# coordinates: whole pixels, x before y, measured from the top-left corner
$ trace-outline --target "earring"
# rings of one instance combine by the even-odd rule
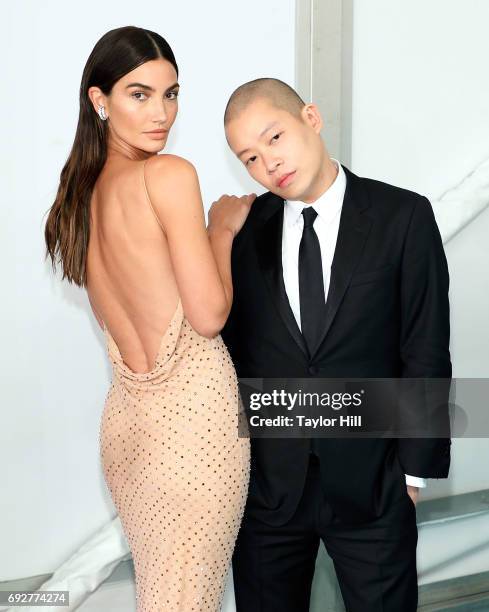
[[[107,118],[107,115],[105,111],[105,107],[103,106],[99,106],[98,110],[98,114],[101,120],[102,119],[104,122]]]

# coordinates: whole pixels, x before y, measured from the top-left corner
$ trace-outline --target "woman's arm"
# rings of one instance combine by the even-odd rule
[[[224,195],[211,205],[208,217],[209,221],[207,230],[212,250],[224,288],[229,309],[231,309],[233,298],[231,263],[231,251],[234,238],[241,228],[249,213],[251,205],[256,197],[255,193],[240,197]]]
[[[231,269],[231,253],[234,236],[230,229],[215,227],[209,223],[207,230],[211,248],[214,258],[216,262],[225,293],[227,305],[230,311],[232,305],[233,295],[233,291]]]
[[[213,337],[220,332],[229,314],[232,301],[232,289],[230,263],[232,243],[237,227],[241,227],[249,210],[239,206],[231,210],[227,207],[227,215],[219,214],[209,234],[206,228],[204,212],[197,173],[192,164],[180,157],[165,154],[155,156],[146,162],[145,171],[148,193],[165,232],[173,268],[185,315],[192,327],[200,334],[207,337]]]

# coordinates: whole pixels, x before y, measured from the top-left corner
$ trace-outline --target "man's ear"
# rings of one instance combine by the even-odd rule
[[[319,134],[323,126],[323,122],[321,114],[317,106],[313,103],[309,103],[304,106],[301,110],[301,114],[303,121],[304,121],[313,128],[315,132]]]

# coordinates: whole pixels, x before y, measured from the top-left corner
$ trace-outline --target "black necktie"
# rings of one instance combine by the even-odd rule
[[[299,288],[301,329],[311,356],[316,346],[325,320],[326,308],[320,247],[319,240],[313,226],[317,213],[312,206],[303,208],[304,227],[299,249]]]

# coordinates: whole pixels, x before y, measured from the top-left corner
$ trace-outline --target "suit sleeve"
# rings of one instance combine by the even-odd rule
[[[424,384],[420,381],[424,392],[419,395],[419,403],[411,402],[409,409],[417,431],[436,432],[435,437],[398,438],[399,459],[405,473],[419,478],[444,478],[448,476],[450,461],[449,393],[452,370],[449,348],[450,333],[448,292],[449,288],[449,272],[441,238],[430,202],[427,198],[419,196],[412,213],[407,232],[402,259],[401,284],[401,321],[400,350],[402,365],[402,378],[426,379]]]
[[[236,248],[240,235],[239,233],[233,242],[231,253],[231,268],[233,287],[233,301],[229,315],[223,328],[220,333],[221,336],[229,352],[235,366],[236,368],[236,348],[237,344],[236,323],[236,303],[239,298],[239,289],[236,285]]]

